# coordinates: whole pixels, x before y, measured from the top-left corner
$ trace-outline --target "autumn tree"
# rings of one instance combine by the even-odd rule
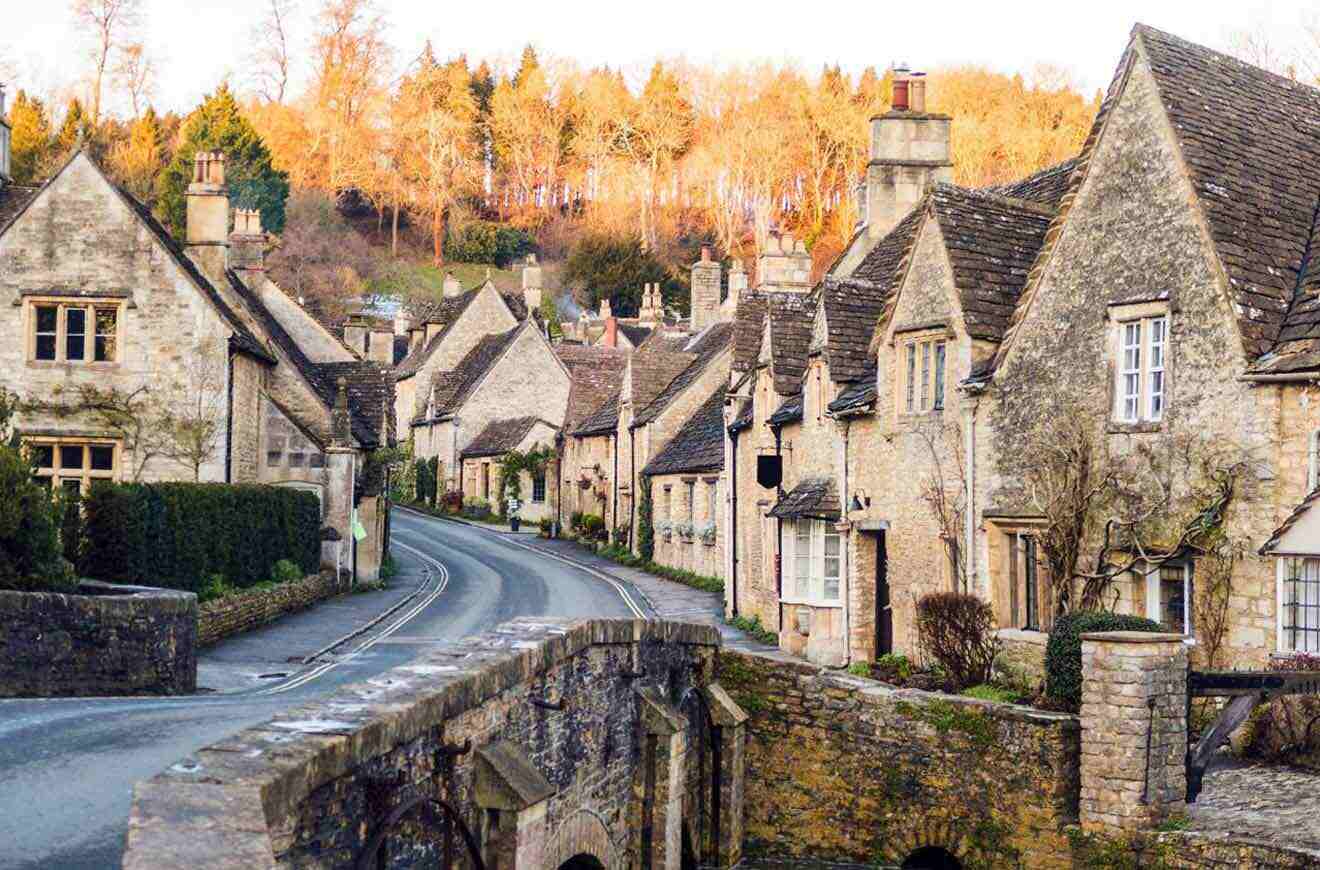
[[[42,101],[19,90],[9,111],[8,122],[11,128],[11,169],[14,182],[20,184],[30,184],[38,180],[51,152],[53,141],[50,121]]]
[[[92,121],[85,111],[80,100],[75,97],[71,99],[67,105],[59,130],[56,135],[52,151],[57,158],[65,157],[80,142],[84,142],[90,139],[94,129]]]
[[[114,70],[116,78],[120,85],[128,93],[133,119],[138,118],[155,91],[155,66],[141,42],[127,45],[122,49]]]
[[[154,110],[148,106],[145,112],[130,125],[128,138],[116,144],[110,152],[109,167],[116,180],[138,199],[150,207],[154,205],[156,180],[166,165],[167,149],[165,131]]]
[[[510,79],[500,80],[492,94],[489,126],[493,151],[498,165],[511,184],[514,204],[528,210],[549,207],[552,203],[564,141],[565,118],[555,105],[550,81],[534,50],[530,45],[525,50],[517,73]]]
[[[290,191],[287,174],[273,167],[271,155],[262,139],[244,116],[228,85],[220,85],[185,121],[179,146],[160,178],[158,189],[158,210],[173,233],[181,238],[186,228],[186,191],[192,177],[194,157],[197,151],[220,150],[226,155],[226,178],[232,204],[237,207],[260,210],[264,228],[277,233],[283,230],[285,222],[285,203]]]
[[[662,187],[675,162],[690,146],[693,124],[693,110],[683,93],[677,76],[657,61],[629,118],[624,140],[642,179],[643,196],[639,230],[643,239],[653,247],[657,241],[655,212],[662,194]]]
[[[141,22],[141,0],[75,0],[73,7],[74,16],[80,25],[92,38],[91,60],[93,69],[91,123],[94,128],[101,120],[104,82],[107,73],[112,72],[111,63],[112,54],[123,49]]]

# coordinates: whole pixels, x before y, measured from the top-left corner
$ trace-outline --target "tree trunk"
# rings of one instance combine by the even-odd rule
[[[391,256],[397,259],[398,251],[399,206],[397,198],[393,205],[391,248]]]
[[[443,247],[444,229],[447,217],[447,209],[437,204],[433,211],[433,263],[438,268],[444,266]]]

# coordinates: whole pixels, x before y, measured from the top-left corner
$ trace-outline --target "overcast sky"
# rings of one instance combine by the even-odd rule
[[[583,66],[607,64],[637,73],[658,57],[684,57],[693,62],[738,63],[759,60],[792,60],[810,72],[837,61],[853,74],[868,65],[883,67],[898,59],[920,69],[968,63],[1027,74],[1040,63],[1063,67],[1087,94],[1107,85],[1133,23],[1140,21],[1214,47],[1226,47],[1237,30],[1267,30],[1280,45],[1297,38],[1302,22],[1320,19],[1320,0],[1229,1],[1221,0],[958,0],[903,2],[742,2],[738,0],[662,0],[652,4],[594,0],[377,0],[388,19],[398,67],[416,55],[428,37],[441,57],[457,54],[508,61],[529,41],[544,54],[574,57]],[[146,0],[145,42],[161,70],[155,103],[160,110],[187,110],[226,76],[243,87],[250,32],[267,0]],[[63,99],[85,57],[70,12],[72,0],[1,0],[0,60],[7,61],[11,91],[20,87]],[[305,49],[317,0],[301,0],[292,30],[299,49],[295,83],[305,81],[309,65]]]

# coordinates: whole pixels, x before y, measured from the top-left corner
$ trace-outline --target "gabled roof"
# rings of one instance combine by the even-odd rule
[[[503,354],[523,327],[519,325],[503,333],[484,336],[453,370],[434,373],[432,384],[432,394],[435,405],[435,418],[440,419],[457,412],[470,395],[482,377]]]
[[[793,519],[806,517],[830,520],[838,520],[841,515],[840,503],[833,479],[829,477],[815,477],[802,480],[769,511],[769,516],[786,519]]]
[[[599,407],[589,414],[576,429],[572,430],[571,434],[577,437],[587,437],[611,434],[617,430],[620,407],[620,397],[617,392]]]
[[[1075,157],[1046,168],[1018,181],[1003,185],[985,188],[983,192],[1041,204],[1057,210],[1060,200],[1069,187],[1072,172],[1078,166],[1079,160]]]
[[[747,371],[755,367],[764,330],[764,321],[767,306],[765,294],[754,290],[747,290],[740,294],[734,318],[734,357],[732,366],[734,371],[741,372]]]
[[[774,390],[780,395],[788,396],[797,392],[806,367],[815,311],[814,296],[808,293],[775,292],[767,294],[767,307],[770,335],[771,364],[774,376]]]
[[[1308,494],[1273,533],[1269,539],[1258,551],[1259,555],[1269,555],[1275,551],[1291,528],[1307,514],[1320,499],[1320,486]]]
[[[728,428],[729,433],[732,435],[742,431],[748,428],[752,425],[754,418],[754,409],[752,400],[749,398],[742,399],[738,410]]]
[[[415,303],[413,326],[424,326],[428,323],[443,323],[442,328],[428,341],[423,341],[399,363],[397,375],[401,380],[416,375],[424,363],[440,345],[448,335],[464,311],[475,299],[480,292],[481,287],[459,295],[438,300],[426,300]]]
[[[766,420],[771,427],[778,427],[794,422],[800,422],[803,418],[803,394],[800,392],[794,396],[787,398]]]
[[[472,458],[502,455],[518,447],[537,423],[541,423],[553,429],[559,429],[553,424],[534,416],[525,416],[516,418],[492,421],[477,435],[461,453],[461,458]]]
[[[972,337],[997,342],[1002,340],[1055,213],[1053,208],[1024,200],[939,183],[929,194],[929,208],[941,230],[967,330]]]
[[[652,328],[638,325],[619,322],[617,325],[619,332],[623,334],[634,348],[638,347],[650,337],[653,331]]]
[[[627,379],[630,385],[630,399],[635,416],[648,408],[673,380],[686,370],[696,358],[695,354],[681,350],[689,343],[687,338],[662,335],[653,338],[644,347],[634,352],[629,361]]]
[[[669,442],[646,466],[641,472],[645,475],[709,472],[722,470],[724,466],[723,423],[724,385],[720,384],[684,424]]]
[[[733,335],[733,324],[726,322],[714,323],[684,346],[684,351],[695,358],[636,416],[632,425],[636,427],[647,423],[654,419],[688,386],[699,377],[709,364],[730,346]]]
[[[630,351],[626,349],[592,346],[558,344],[554,347],[555,353],[568,369],[570,376],[570,386],[564,428],[570,432],[595,411],[612,396],[617,397]]]

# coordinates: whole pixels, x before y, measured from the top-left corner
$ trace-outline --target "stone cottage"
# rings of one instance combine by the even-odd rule
[[[554,448],[561,427],[544,420],[530,417],[494,420],[485,426],[460,453],[462,492],[493,504],[497,502],[502,491],[507,499],[513,495],[504,487],[501,461],[512,451],[524,453]],[[520,507],[517,514],[524,522],[536,522],[554,517],[560,498],[554,489],[555,477],[548,467],[538,472],[521,471],[519,475]]]
[[[266,278],[260,215],[238,210],[232,234],[223,153],[199,152],[187,196],[187,236],[182,243],[173,239],[142,204],[112,183],[86,152],[78,151],[40,188],[17,188],[0,177],[0,295],[10,297],[0,321],[0,383],[26,402],[15,426],[37,462],[37,477],[55,487],[83,491],[95,479],[130,481],[188,480],[269,483],[307,489],[319,496],[325,520],[350,547],[344,556],[362,579],[375,578],[383,553],[386,519],[382,501],[383,473],[371,464],[371,450],[393,443],[393,376],[388,365],[358,358]],[[185,441],[171,436],[166,417],[188,421],[204,436]],[[353,534],[355,517],[367,536],[359,542]],[[124,412],[116,417],[97,412],[108,405]],[[338,548],[328,544],[324,557],[334,562]],[[116,425],[127,416],[135,425]]]
[[[569,369],[572,379],[564,429],[559,440],[559,476],[563,487],[559,521],[565,525],[575,513],[613,519],[614,482],[617,478],[617,453],[611,448],[616,434],[618,395],[632,350],[623,347],[589,346],[562,342],[555,347],[556,353]],[[596,431],[595,435],[580,435],[584,428]],[[611,418],[606,406],[615,409]]]

